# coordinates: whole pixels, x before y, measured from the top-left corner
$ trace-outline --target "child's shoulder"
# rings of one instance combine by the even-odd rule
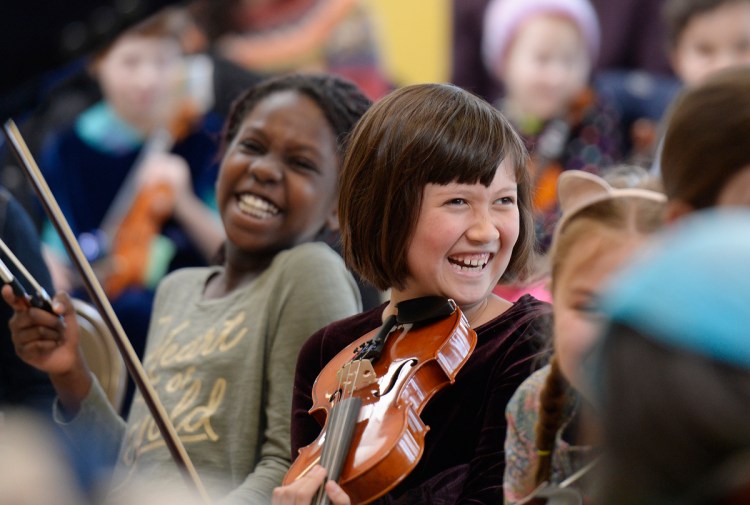
[[[319,330],[308,339],[303,346],[300,355],[317,359],[319,362],[326,363],[335,356],[345,347],[358,338],[379,327],[382,323],[382,313],[386,306],[386,302],[372,309],[330,323]]]
[[[188,285],[204,283],[208,277],[221,270],[221,266],[210,266],[206,267],[186,267],[178,269],[168,273],[159,283],[159,290],[173,289],[174,287],[183,288]]]
[[[307,242],[280,252],[274,260],[274,264],[283,265],[285,270],[293,269],[296,271],[304,271],[311,268],[345,268],[343,260],[331,247],[322,242]]]
[[[345,293],[355,293],[359,296],[354,279],[346,267],[342,258],[326,244],[321,242],[311,242],[298,245],[278,253],[271,264],[258,280],[257,287],[274,291],[281,297],[290,290],[295,290],[299,293],[313,293],[322,297],[324,293],[335,298],[343,297]]]
[[[551,303],[540,300],[529,294],[525,294],[519,298],[510,308],[491,321],[480,327],[481,331],[487,330],[492,331],[498,327],[509,325],[514,328],[523,327],[530,325],[534,327],[540,326],[540,329],[544,329],[549,322],[552,312]]]
[[[526,412],[535,414],[538,411],[541,391],[549,374],[551,369],[550,365],[547,365],[534,372],[522,382],[513,395],[508,404],[507,411],[517,416],[522,412]]]

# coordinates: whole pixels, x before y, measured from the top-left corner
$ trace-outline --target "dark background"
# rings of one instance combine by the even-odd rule
[[[9,117],[17,118],[33,107],[43,92],[43,85],[59,75],[64,75],[68,68],[83,56],[91,53],[104,46],[124,29],[147,17],[167,5],[186,3],[173,0],[12,0],[4,2],[0,19],[0,62],[3,66],[0,76],[0,120],[4,122]]]

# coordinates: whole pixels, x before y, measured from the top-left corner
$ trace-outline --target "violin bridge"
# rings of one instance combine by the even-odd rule
[[[377,383],[377,378],[371,360],[354,360],[345,364],[337,373],[337,377],[343,393],[350,393],[370,385]]]

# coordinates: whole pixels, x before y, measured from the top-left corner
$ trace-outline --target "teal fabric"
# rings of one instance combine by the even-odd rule
[[[603,311],[613,321],[625,324],[664,344],[681,348],[736,366],[750,367],[750,210],[717,209],[701,212],[685,219],[662,237],[649,254],[626,269],[617,277],[602,300]]]
[[[79,136],[91,147],[108,154],[120,154],[139,148],[144,141],[144,134],[135,129],[116,115],[110,106],[105,102],[99,102],[82,113],[76,122],[75,129]]]

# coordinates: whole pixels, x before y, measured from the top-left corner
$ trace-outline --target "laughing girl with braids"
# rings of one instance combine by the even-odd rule
[[[223,134],[224,153],[216,187],[217,201],[226,237],[221,265],[176,270],[158,285],[143,366],[211,497],[225,505],[257,505],[270,502],[272,489],[279,484],[290,463],[290,417],[294,369],[299,348],[310,335],[332,321],[357,313],[361,308],[357,289],[341,258],[319,238],[327,232],[337,230],[338,174],[348,133],[371,103],[353,83],[331,75],[289,75],[260,83],[239,97],[233,107]],[[127,422],[116,415],[80,353],[76,317],[69,297],[61,292],[54,297],[55,314],[29,307],[5,288],[3,298],[16,310],[10,324],[15,350],[23,361],[48,373],[58,395],[54,416],[67,432],[83,436],[83,442],[117,459],[118,483],[128,491],[144,477],[163,486],[183,481],[140,395],[136,395]]]
[[[596,453],[598,423],[589,404],[590,392],[581,377],[581,361],[598,334],[600,323],[597,301],[598,294],[609,277],[640,248],[647,238],[661,227],[665,198],[661,193],[639,187],[615,188],[598,176],[580,171],[569,171],[559,177],[558,198],[563,213],[554,233],[551,251],[554,351],[550,364],[531,375],[518,389],[508,404],[506,414],[508,430],[505,442],[506,464],[504,479],[505,503],[516,503],[544,482],[557,484],[591,462]],[[620,175],[614,185],[643,185],[638,177],[625,177]]]

